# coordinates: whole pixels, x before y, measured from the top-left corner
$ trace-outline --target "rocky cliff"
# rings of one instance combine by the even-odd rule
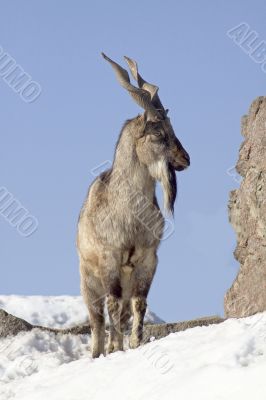
[[[242,317],[254,314],[258,312],[266,310],[266,97],[259,97],[252,103],[248,115],[244,116],[242,120],[242,133],[244,139],[239,152],[239,158],[236,166],[236,170],[243,178],[239,189],[235,190],[230,193],[229,207],[229,219],[236,233],[237,239],[237,246],[235,250],[235,258],[240,262],[240,267],[239,272],[232,286],[225,295],[225,313],[226,317]]]

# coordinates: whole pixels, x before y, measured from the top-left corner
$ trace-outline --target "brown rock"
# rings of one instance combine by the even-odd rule
[[[55,329],[34,325],[32,325],[24,320],[7,313],[6,311],[0,309],[0,337],[14,336],[23,331],[29,331],[33,329],[39,329],[59,334],[89,334],[91,331],[89,325],[80,325],[67,329]],[[168,334],[181,331],[198,326],[207,326],[211,324],[217,324],[225,320],[217,316],[212,317],[206,317],[193,320],[175,323],[147,324],[144,327],[143,343],[148,342],[151,337],[155,337],[157,339],[167,336]]]
[[[206,317],[180,322],[175,323],[153,324],[148,324],[144,326],[143,339],[144,343],[148,342],[151,337],[158,339],[162,338],[170,334],[170,333],[174,333],[186,330],[192,328],[200,326],[207,326],[212,324],[216,324],[226,321],[218,316],[209,316],[211,317]]]
[[[225,295],[225,313],[226,317],[243,317],[257,313],[266,310],[266,97],[259,97],[252,103],[248,115],[243,117],[242,122],[242,134],[245,139],[241,146],[239,153],[239,159],[236,168],[238,172],[243,178],[239,189],[230,192],[229,207],[229,219],[237,235],[237,246],[234,253],[235,257],[240,263],[240,267],[239,272],[232,286]]]
[[[6,337],[10,335],[13,336],[17,334],[22,331],[29,331],[32,329],[32,325],[24,320],[16,317],[12,315],[1,309],[0,310],[0,338],[2,337]]]

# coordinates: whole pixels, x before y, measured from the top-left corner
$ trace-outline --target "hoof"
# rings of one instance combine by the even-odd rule
[[[140,345],[140,341],[139,339],[135,337],[131,337],[129,343],[131,349],[135,349],[139,347]]]
[[[117,351],[123,351],[123,344],[121,343],[115,342],[117,341],[111,341],[113,342],[109,342],[107,346],[107,354],[110,354]]]

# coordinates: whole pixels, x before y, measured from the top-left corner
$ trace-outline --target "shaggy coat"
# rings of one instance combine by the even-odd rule
[[[157,250],[164,230],[164,219],[157,202],[155,191],[156,180],[161,183],[164,195],[164,206],[168,211],[173,212],[176,195],[176,181],[175,170],[181,171],[189,165],[189,156],[175,135],[166,111],[161,108],[155,110],[160,112],[159,117],[153,114],[148,107],[154,107],[151,95],[149,104],[145,106],[145,113],[127,121],[123,127],[117,144],[112,167],[96,178],[90,188],[79,217],[77,245],[80,261],[81,291],[89,312],[92,334],[92,356],[97,357],[101,354],[105,354],[105,328],[104,307],[106,301],[110,320],[109,337],[107,348],[108,353],[123,349],[123,335],[128,326],[129,318],[133,316],[132,330],[130,338],[130,348],[138,347],[142,338],[143,323],[147,305],[146,299],[154,276],[157,264]],[[110,63],[116,64],[105,56]]]

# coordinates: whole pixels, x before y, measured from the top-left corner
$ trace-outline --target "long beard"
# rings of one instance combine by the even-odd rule
[[[164,205],[165,210],[169,213],[174,214],[174,205],[177,193],[177,183],[175,171],[171,164],[164,160],[161,160],[156,163],[152,164],[149,169],[151,174],[153,178],[157,180],[161,183],[163,191]]]

